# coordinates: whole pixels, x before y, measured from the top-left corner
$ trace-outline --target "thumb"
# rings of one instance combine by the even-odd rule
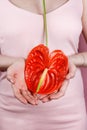
[[[12,69],[11,71],[9,67],[7,70],[7,80],[11,82],[13,85],[15,82],[15,78],[13,70]]]

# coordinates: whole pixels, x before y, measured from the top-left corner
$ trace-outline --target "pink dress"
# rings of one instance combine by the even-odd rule
[[[0,72],[0,130],[87,130],[86,125],[86,114],[84,98],[83,82],[82,79],[80,70],[78,67],[75,77],[71,79],[68,87],[64,96],[60,99],[51,101],[52,102],[42,103],[40,102],[38,106],[33,106],[29,104],[27,105],[22,104],[21,102],[16,99],[13,93],[11,85],[7,79],[6,78],[6,72]],[[0,46],[1,54],[10,56],[21,57],[26,57],[29,51],[35,46],[40,43],[44,43],[43,32],[43,16],[41,15],[32,13],[23,9],[21,9],[15,6],[7,0],[0,0]],[[51,51],[55,49],[61,49],[67,56],[73,54],[77,53],[78,51],[79,36],[80,36],[82,29],[82,24],[81,20],[82,12],[82,0],[69,0],[68,2],[59,8],[47,14],[48,29],[48,33],[49,41],[48,45]]]

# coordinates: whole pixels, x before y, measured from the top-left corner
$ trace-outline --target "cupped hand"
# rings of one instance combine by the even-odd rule
[[[13,90],[15,97],[23,103],[27,104],[28,103],[32,104],[33,105],[37,104],[38,100],[37,102],[37,97],[35,95],[31,94],[31,93],[27,88],[24,77],[25,62],[25,61],[22,57],[21,59],[17,61],[13,64],[7,69],[7,79],[11,82]]]
[[[69,71],[66,77],[66,78],[63,83],[60,89],[60,90],[57,91],[51,94],[47,95],[40,95],[39,98],[43,103],[53,100],[58,99],[63,96],[65,95],[69,82],[69,80],[75,76],[76,70],[76,66],[72,61],[69,56]]]

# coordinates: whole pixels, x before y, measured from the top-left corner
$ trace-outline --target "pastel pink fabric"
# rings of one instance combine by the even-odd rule
[[[15,98],[12,89],[10,82],[6,79],[6,72],[0,72],[0,130],[87,130],[86,125],[86,112],[84,98],[83,83],[80,69],[78,67],[76,74],[74,78],[70,80],[70,82],[65,94],[62,98],[45,103],[39,103],[39,105],[35,106],[29,105],[31,104],[25,105],[23,104]],[[32,48],[40,43],[44,43],[43,31],[44,27],[43,20],[43,16],[26,11],[17,7],[12,4],[7,0],[0,0],[0,42],[1,54],[11,56],[18,57],[22,56],[26,58],[29,52]],[[78,47],[79,39],[82,29],[81,17],[82,15],[82,0],[69,0],[68,2],[59,8],[47,14],[48,33],[49,41],[48,45],[51,51],[55,49],[61,49],[67,56],[78,52]]]

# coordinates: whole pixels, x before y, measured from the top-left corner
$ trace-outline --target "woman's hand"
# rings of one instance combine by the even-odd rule
[[[38,103],[37,97],[31,94],[27,88],[24,78],[24,73],[25,63],[24,59],[20,59],[20,60],[11,65],[7,70],[7,78],[12,84],[13,90],[15,95],[21,102],[25,103],[29,102],[31,104],[38,104]],[[69,58],[69,72],[66,77],[65,81],[64,81],[60,90],[58,91],[55,92],[57,93],[53,93],[48,95],[40,95],[38,98],[40,100],[43,102],[47,102],[52,100],[54,99],[58,99],[63,96],[64,96],[69,83],[69,80],[73,77],[75,76],[76,68],[76,67],[73,63],[71,59],[73,58]]]
[[[24,78],[24,72],[25,66],[25,62],[23,58],[21,58],[21,59],[17,61],[13,64],[7,69],[7,79],[11,82],[14,94],[15,95],[17,99],[19,99],[21,102],[27,104],[25,103],[29,103],[33,105],[37,104],[37,100],[35,96],[31,94],[27,88]]]
[[[58,99],[63,96],[64,96],[69,83],[69,80],[75,76],[76,71],[76,67],[74,63],[73,63],[71,59],[73,58],[69,57],[69,72],[66,77],[66,78],[61,87],[60,90],[59,90],[54,93],[47,95],[43,95],[39,96],[39,99],[43,102],[45,103],[46,102],[53,100]]]

